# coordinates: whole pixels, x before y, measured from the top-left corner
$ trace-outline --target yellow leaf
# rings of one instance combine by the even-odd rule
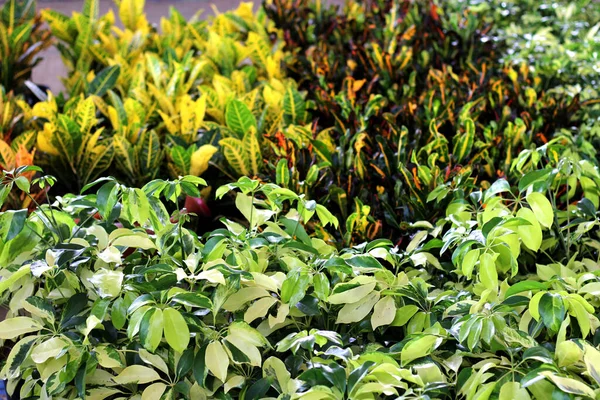
[[[143,391],[142,396],[142,400],[159,400],[163,394],[166,389],[166,385],[163,383],[158,382],[149,386]]]
[[[377,327],[390,324],[394,321],[396,314],[396,307],[394,299],[392,296],[386,296],[378,301],[374,308],[373,313],[371,317],[371,322],[372,328],[374,331]]]
[[[227,375],[227,371],[229,366],[229,358],[222,344],[218,341],[213,341],[207,346],[205,356],[205,363],[210,372],[222,382],[226,382]]]
[[[162,118],[170,134],[175,134],[179,133],[179,129],[177,125],[173,122],[172,118],[161,110],[158,110],[158,112]]]
[[[14,152],[8,144],[4,141],[0,139],[0,165],[3,169],[10,170],[15,167],[16,156]]]
[[[192,154],[191,159],[190,174],[196,176],[201,176],[208,168],[209,162],[212,157],[218,150],[215,146],[209,145],[203,145],[197,150]]]
[[[37,139],[37,146],[38,150],[53,156],[57,156],[61,154],[58,149],[54,147],[51,140],[54,133],[53,125],[50,123],[45,123],[43,131],[39,132]]]
[[[244,376],[238,375],[234,375],[225,383],[224,388],[224,393],[228,393],[231,389],[240,387],[244,384],[245,380]]]
[[[195,102],[195,108],[194,112],[195,116],[194,127],[195,131],[199,130],[204,120],[204,118],[206,111],[206,102],[207,96],[208,95],[204,94]]]
[[[155,370],[148,367],[143,366],[139,365],[134,365],[126,368],[116,377],[113,380],[118,384],[124,384],[135,383],[142,384],[152,382],[160,379],[159,374]]]
[[[347,304],[339,311],[336,324],[347,324],[361,321],[362,319],[366,317],[380,298],[379,292],[370,292],[367,296],[356,302]]]
[[[376,282],[371,282],[339,293],[333,293],[328,299],[329,304],[342,304],[353,303],[359,301],[365,297],[372,292],[376,285]]]
[[[257,347],[248,342],[243,336],[233,335],[228,335],[226,339],[228,342],[237,348],[248,357],[250,364],[254,366],[260,367],[262,362],[261,354]]]

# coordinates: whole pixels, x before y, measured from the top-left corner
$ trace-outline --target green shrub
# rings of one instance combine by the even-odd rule
[[[318,126],[316,135],[302,145],[295,144],[296,152],[310,151],[309,165],[301,167],[305,172],[314,166],[318,170],[309,193],[321,201],[332,201],[344,218],[351,214],[355,198],[370,209],[371,225],[386,227],[356,234],[358,242],[376,234],[392,237],[402,233],[402,222],[423,219],[433,220],[442,215],[446,202],[434,210],[425,200],[438,185],[446,184],[468,192],[488,185],[499,176],[505,176],[514,183],[519,176],[512,174],[511,163],[521,150],[543,145],[563,130],[574,130],[586,120],[578,94],[571,91],[557,91],[548,74],[533,69],[529,63],[503,62],[505,46],[492,40],[494,26],[482,16],[468,9],[462,12],[453,11],[452,7],[432,1],[385,1],[347,2],[342,13],[313,1],[272,0],[265,2],[267,13],[283,31],[289,48],[294,52],[287,71],[307,92],[316,109],[311,113]],[[304,182],[304,174],[295,174],[295,182]]]
[[[193,216],[181,210],[182,196],[197,196],[204,180],[189,175],[174,181],[153,180],[141,189],[128,188],[107,177],[84,187],[84,193],[98,187],[96,194],[66,195],[53,205],[41,205],[29,217],[25,210],[1,213],[0,258],[0,292],[9,306],[9,318],[0,323],[0,336],[11,349],[2,371],[12,389],[18,386],[22,397],[41,396],[62,398],[128,396],[179,398],[385,398],[389,397],[470,398],[539,398],[572,394],[593,397],[598,389],[597,310],[598,187],[600,175],[590,161],[561,161],[554,167],[535,169],[535,162],[525,169],[517,188],[503,180],[448,205],[447,216],[434,225],[422,220],[411,225],[412,239],[403,251],[384,238],[339,250],[328,240],[311,236],[314,219],[324,226],[339,223],[325,207],[276,185],[243,178],[216,191],[216,197],[233,196],[242,220],[222,218],[223,228],[198,236],[184,225]],[[2,175],[3,184],[28,190],[21,176],[28,168]],[[34,184],[54,184],[47,176]]]
[[[21,398],[98,399],[465,399],[470,400],[583,399],[600,397],[600,254],[600,176],[596,146],[598,109],[594,84],[597,11],[588,0],[530,12],[531,0],[493,1],[348,1],[342,12],[319,1],[271,0],[255,13],[249,3],[204,21],[171,11],[159,30],[147,23],[140,0],[116,1],[123,29],[116,28],[114,14],[99,15],[97,0],[85,0],[83,11],[70,17],[44,11],[69,71],[65,84],[69,96],[37,93],[40,101],[33,105],[2,90],[0,100],[0,261],[0,301],[8,315],[0,324],[0,378],[7,379],[9,392]],[[527,47],[528,35],[541,30],[557,37],[539,49]],[[32,165],[33,154],[57,179]],[[533,24],[519,26],[519,17]]]

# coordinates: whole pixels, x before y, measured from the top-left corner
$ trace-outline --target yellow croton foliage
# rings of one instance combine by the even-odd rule
[[[263,148],[269,149],[264,140],[296,124],[304,125],[308,119],[304,99],[294,81],[285,77],[282,68],[286,55],[281,34],[266,17],[263,10],[254,13],[251,2],[241,3],[237,9],[200,20],[199,13],[188,19],[172,8],[168,17],[162,18],[159,30],[149,24],[144,12],[144,0],[123,0],[115,2],[115,9],[123,27],[117,27],[115,11],[100,16],[97,0],[86,0],[83,13],[73,13],[71,18],[52,11],[45,11],[46,20],[61,43],[60,50],[70,72],[64,83],[72,98],[78,98],[95,107],[95,123],[101,124],[100,133],[115,168],[110,173],[120,176],[132,183],[139,183],[155,178],[164,165],[173,178],[182,174],[200,175],[208,169],[209,162],[219,151],[226,162],[225,168],[237,175],[258,175],[263,167]],[[64,146],[56,137],[60,123],[58,115],[63,113],[51,96],[46,102],[38,103],[32,112],[40,121],[36,122],[38,148],[48,156],[67,160]],[[80,175],[75,161],[65,162],[74,175]],[[68,100],[71,108],[76,107],[73,100]]]

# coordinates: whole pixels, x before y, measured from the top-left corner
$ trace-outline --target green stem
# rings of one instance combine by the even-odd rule
[[[567,261],[570,257],[569,256],[569,249],[567,245],[566,240],[560,228],[558,219],[557,214],[558,213],[554,212],[554,223],[556,227],[556,231],[558,234],[561,240],[561,244],[564,250],[567,257]],[[557,210],[556,201],[555,197],[556,197],[555,193],[554,192],[550,193],[552,194],[550,198],[552,203],[552,206],[555,211]]]
[[[176,201],[176,205],[178,213],[178,219],[177,223],[178,229],[178,234],[180,242],[181,249],[182,255],[182,261],[184,261],[187,257],[184,246],[183,234],[182,229],[182,223],[181,221],[182,219],[180,211],[179,201]]]
[[[87,222],[94,217],[94,216],[98,211],[98,209],[93,209],[93,211],[83,222],[79,224],[77,228],[69,240],[69,243],[78,233]]]
[[[53,211],[52,205],[51,205],[47,189],[45,192],[45,196],[49,207],[51,217],[56,227],[58,227],[58,223],[55,218]]]
[[[44,225],[50,229],[51,231],[53,227],[54,229],[58,235],[61,242],[64,240],[60,231],[58,225],[54,219],[54,226],[52,226],[52,222],[53,218],[49,217],[44,211],[41,207],[41,205],[28,193],[26,193],[27,195],[36,206],[38,211],[40,211],[51,226],[48,226],[44,220]]]

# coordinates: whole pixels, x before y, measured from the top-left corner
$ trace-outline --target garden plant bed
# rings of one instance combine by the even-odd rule
[[[202,18],[172,10],[156,24],[149,23],[142,0],[116,0],[113,12],[100,13],[98,0],[84,0],[82,10],[66,16],[51,10],[36,11],[35,1],[8,0],[0,12],[0,304],[8,311],[0,326],[0,375],[11,398],[74,399],[519,399],[600,399],[599,157],[600,133],[600,9],[594,1],[487,0],[353,0],[340,7],[313,0],[270,0]],[[33,82],[41,51],[53,47],[60,52],[67,74],[57,94]]]

